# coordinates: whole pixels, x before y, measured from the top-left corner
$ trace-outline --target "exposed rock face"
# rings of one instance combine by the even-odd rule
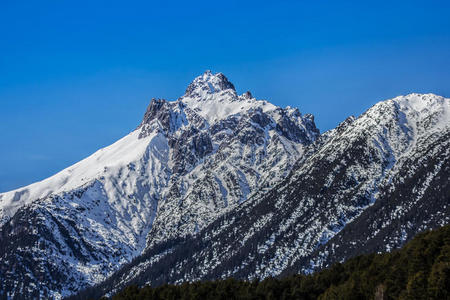
[[[232,84],[221,73],[214,75],[207,72],[190,83],[185,95],[172,104],[180,110],[171,109],[167,114],[172,114],[172,120],[184,120],[169,128],[176,128],[168,137],[173,174],[166,193],[158,204],[158,215],[147,238],[148,247],[169,237],[180,237],[197,232],[224,212],[232,209],[249,198],[256,191],[263,187],[270,187],[288,174],[297,158],[301,157],[304,147],[310,144],[320,135],[311,115],[304,116],[296,109],[276,107],[265,101],[259,101],[251,97],[238,96]],[[152,123],[145,123],[141,130],[146,130]]]

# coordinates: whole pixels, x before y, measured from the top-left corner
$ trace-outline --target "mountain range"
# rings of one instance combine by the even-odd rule
[[[315,125],[313,116],[290,107],[280,108],[267,101],[255,99],[249,91],[239,96],[232,83],[221,73],[207,71],[192,82],[181,97],[175,101],[152,99],[139,126],[127,136],[74,165],[43,181],[0,195],[0,294],[8,299],[64,298],[94,285],[98,295],[110,295],[131,284],[159,284],[231,277],[250,280],[296,273],[311,273],[360,254],[375,252],[388,252],[401,246],[420,231],[448,224],[450,219],[450,99],[432,94],[411,94],[379,102],[358,117],[349,117],[335,128],[321,134]]]

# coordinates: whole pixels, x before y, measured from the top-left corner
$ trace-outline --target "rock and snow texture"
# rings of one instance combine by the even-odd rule
[[[249,92],[239,96],[233,86],[222,73],[214,74],[207,71],[188,86],[185,94],[176,101],[152,100],[139,127],[118,142],[97,152],[80,162],[45,180],[17,190],[0,194],[0,291],[6,291],[11,298],[62,297],[73,293],[86,286],[100,282],[121,266],[158,243],[174,238],[196,235],[217,218],[245,202],[261,189],[268,189],[288,175],[296,160],[302,156],[304,150],[319,137],[312,115],[302,115],[297,109],[277,107],[266,101],[254,99]]]
[[[149,249],[133,263],[111,277],[96,289],[103,293],[112,292],[129,284],[154,284],[232,277],[251,279],[300,272],[308,273],[362,253],[388,251],[400,246],[420,231],[450,223],[450,99],[430,94],[411,94],[376,104],[358,118],[350,117],[333,130],[325,133],[306,148],[288,176],[267,192],[257,193],[248,201],[217,218],[195,236],[185,239],[173,239],[160,243]]]
[[[232,83],[223,74],[206,71],[189,85],[184,95],[175,101],[153,99],[137,129],[111,146],[102,149],[80,162],[41,182],[0,195],[0,296],[11,298],[61,298],[103,281],[96,291],[107,293],[129,284],[161,283],[232,277],[253,279],[293,272],[309,272],[360,253],[395,249],[420,230],[449,223],[450,131],[450,100],[431,94],[411,94],[378,103],[357,118],[349,117],[334,129],[320,135],[310,114],[302,115],[297,109],[277,107],[264,100],[257,100],[248,92],[238,96]]]

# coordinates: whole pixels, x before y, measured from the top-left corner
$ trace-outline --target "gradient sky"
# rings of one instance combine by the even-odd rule
[[[358,115],[378,101],[411,92],[433,92],[450,98],[450,1],[285,1],[142,1],[23,1],[1,0],[0,8],[0,191],[7,191],[45,178],[74,163],[125,135],[138,125],[151,97],[175,99],[181,95],[190,81],[207,69],[225,74],[235,85],[239,93],[249,90],[259,99],[267,99],[277,105],[298,107],[301,112],[314,114],[319,128],[324,131],[334,127],[349,115]]]

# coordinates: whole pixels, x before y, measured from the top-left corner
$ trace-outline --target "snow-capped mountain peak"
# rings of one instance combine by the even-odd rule
[[[234,85],[231,83],[223,73],[219,73],[213,74],[209,69],[201,75],[197,77],[189,84],[183,97],[187,97],[196,98],[199,100],[206,100],[208,95],[226,92],[230,93],[232,95],[237,96]]]
[[[449,99],[431,93],[423,94],[412,93],[405,96],[399,96],[391,100],[398,106],[398,108],[408,116],[415,119],[416,123],[424,123],[424,128],[429,129],[434,128],[440,130],[450,125],[450,103]]]
[[[274,111],[279,108],[264,100],[258,100],[254,98],[252,94],[248,91],[241,95],[238,95],[233,84],[227,78],[224,74],[220,73],[213,74],[211,71],[207,71],[194,79],[189,85],[184,95],[177,100],[183,104],[187,109],[191,115],[194,113],[206,121],[206,125],[210,126],[217,122],[227,118],[232,115],[240,115],[250,109],[261,109],[263,112]]]
[[[152,99],[138,128],[111,146],[102,149],[80,162],[43,181],[9,192],[0,194],[0,246],[4,235],[11,241],[9,227],[29,228],[33,239],[26,239],[27,246],[22,245],[18,235],[17,243],[7,244],[29,251],[35,248],[34,238],[39,241],[42,251],[33,253],[33,260],[20,271],[14,270],[17,278],[28,272],[30,266],[40,266],[38,262],[48,261],[59,272],[54,278],[46,277],[46,289],[55,299],[88,285],[98,283],[119,267],[155,244],[173,238],[196,234],[221,215],[247,201],[262,188],[270,188],[289,173],[295,161],[303,155],[304,148],[313,143],[319,134],[311,115],[302,115],[298,109],[278,107],[264,100],[257,100],[249,93],[238,96],[232,83],[221,73],[213,74],[209,70],[192,81],[183,97],[176,100]],[[17,251],[0,252],[0,261],[12,266],[16,260]],[[0,267],[0,290],[24,290],[14,287],[14,281],[4,282]],[[59,286],[53,285],[57,278],[62,278]],[[67,279],[61,274],[72,274]]]
[[[407,106],[419,112],[425,109],[431,109],[437,106],[444,105],[442,104],[448,103],[444,97],[430,93],[424,94],[416,93],[412,93],[403,96],[399,96],[392,99],[394,101],[405,107]]]

